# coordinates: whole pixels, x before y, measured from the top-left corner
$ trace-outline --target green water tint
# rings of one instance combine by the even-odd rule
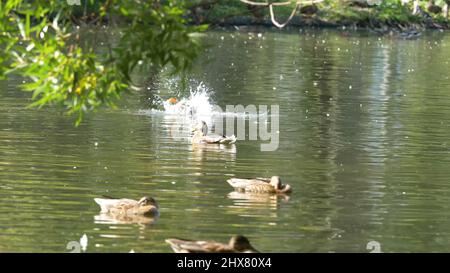
[[[69,252],[65,246],[71,241],[78,241],[84,233],[88,236],[88,252],[172,252],[163,239],[174,237],[228,241],[232,234],[246,235],[254,247],[263,252],[367,252],[367,242],[378,241],[383,252],[450,251],[450,233],[449,141],[450,125],[449,74],[450,34],[438,32],[425,33],[418,41],[339,31],[270,32],[242,28],[238,31],[211,31],[203,40],[209,45],[190,78],[207,86],[212,102],[223,107],[228,104],[280,105],[280,144],[276,152],[260,152],[260,141],[238,141],[234,149],[194,149],[185,138],[173,138],[169,132],[174,121],[162,113],[148,113],[150,90],[129,95],[119,110],[104,110],[88,117],[79,128],[74,128],[72,121],[55,109],[26,109],[29,94],[18,91],[19,79],[11,79],[0,84],[0,252]],[[132,223],[116,224],[96,219],[100,209],[92,199],[103,195],[138,199],[145,195],[154,196],[159,203],[161,216],[154,224]],[[250,197],[234,193],[226,181],[230,177],[261,177],[278,175],[295,190],[288,198],[270,196]],[[177,91],[155,85],[165,99]],[[167,79],[160,76],[157,81],[162,85]]]

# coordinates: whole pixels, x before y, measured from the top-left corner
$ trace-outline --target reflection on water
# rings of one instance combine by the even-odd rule
[[[213,158],[224,160],[231,163],[235,162],[236,156],[236,144],[215,144],[195,143],[191,145],[192,151],[192,160],[200,162],[205,161],[209,159],[215,159]]]
[[[265,219],[267,216],[275,218],[278,217],[278,212],[277,214],[278,207],[283,205],[283,203],[288,202],[290,197],[288,195],[262,194],[256,194],[240,192],[233,191],[226,196],[233,201],[233,205],[228,207],[231,208],[230,213],[236,213],[241,216],[246,217],[254,217],[263,216]]]
[[[94,216],[95,223],[100,224],[109,224],[113,225],[120,224],[138,224],[142,226],[151,225],[155,223],[159,217],[160,216],[154,217],[149,217],[141,215],[129,215],[119,214],[101,213],[101,214]]]
[[[194,146],[189,142],[191,126],[189,119],[180,121],[178,116],[149,110],[149,100],[155,93],[166,99],[180,92],[165,86],[166,76],[158,75],[142,81],[152,83],[152,90],[128,96],[119,110],[104,110],[90,117],[78,128],[72,127],[73,121],[52,108],[26,109],[30,94],[17,91],[21,78],[0,83],[0,251],[67,252],[66,245],[86,234],[89,241],[86,252],[171,252],[164,242],[165,238],[180,237],[227,241],[232,234],[245,234],[256,249],[266,252],[367,252],[367,242],[378,241],[383,252],[406,251],[450,251],[450,234],[449,139],[450,127],[449,72],[450,34],[430,31],[417,40],[398,40],[392,37],[373,37],[363,33],[346,33],[338,31],[275,32],[243,28],[238,31],[211,31],[204,40],[209,45],[190,78],[205,85],[211,103],[222,107],[229,105],[280,105],[279,149],[273,152],[260,152],[260,141],[239,141],[230,146]],[[123,219],[98,215],[98,208],[92,199],[102,195],[129,197],[148,195],[158,199],[161,216],[156,222],[145,222],[149,219]],[[267,177],[278,175],[296,190],[287,198],[269,195],[255,196],[233,192],[225,180],[231,177]],[[249,34],[262,31],[262,35]]]

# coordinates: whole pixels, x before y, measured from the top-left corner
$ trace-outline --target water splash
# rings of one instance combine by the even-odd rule
[[[206,85],[201,82],[195,89],[191,88],[189,97],[176,100],[176,103],[171,102],[170,100],[166,100],[163,102],[164,112],[167,114],[184,115],[192,118],[205,117],[209,117],[213,115],[213,106],[210,101],[210,93]]]

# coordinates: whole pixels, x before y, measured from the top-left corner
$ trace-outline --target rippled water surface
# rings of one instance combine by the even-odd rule
[[[27,109],[29,94],[18,91],[23,79],[14,78],[0,84],[0,252],[69,252],[65,246],[85,234],[89,237],[86,252],[171,252],[164,238],[181,237],[227,241],[231,234],[247,235],[254,247],[264,252],[365,252],[368,241],[379,241],[384,252],[450,251],[450,122],[449,77],[450,37],[448,33],[430,32],[415,40],[371,36],[364,32],[326,31],[278,32],[242,28],[238,31],[215,31],[202,38],[208,47],[190,77],[194,83],[203,82],[212,103],[223,107],[229,104],[280,105],[279,148],[273,152],[260,152],[261,141],[238,141],[235,146],[198,148],[191,145],[185,136],[173,132],[179,120],[161,112],[149,111],[149,98],[158,93],[166,99],[179,91],[164,84],[171,80],[163,75],[149,77],[149,90],[128,95],[118,110],[101,110],[88,117],[79,128],[73,127],[73,120],[53,108]],[[103,195],[136,198],[146,195],[154,196],[159,201],[161,216],[155,223],[136,218],[131,221],[102,218],[93,198]],[[295,189],[289,198],[262,195],[256,196],[235,193],[225,180],[230,177],[270,176],[278,174]]]

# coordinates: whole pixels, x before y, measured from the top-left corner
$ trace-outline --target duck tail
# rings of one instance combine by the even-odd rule
[[[105,213],[109,211],[109,210],[106,204],[105,205],[105,200],[109,200],[110,199],[98,198],[94,198],[94,201],[100,206],[102,214],[103,213]]]
[[[230,136],[228,136],[221,140],[220,143],[225,144],[234,144],[237,140],[236,136],[234,135]]]
[[[236,136],[234,135],[233,134],[230,138],[231,142],[229,143],[231,144],[235,143],[237,140]]]

